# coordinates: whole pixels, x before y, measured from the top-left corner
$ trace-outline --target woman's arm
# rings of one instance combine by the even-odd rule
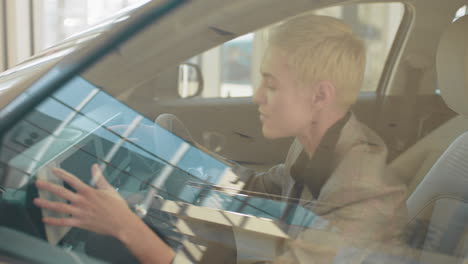
[[[174,257],[174,253],[171,248],[162,241],[139,217],[132,213],[129,217],[126,227],[119,231],[115,237],[121,241],[137,258],[142,263],[170,263]]]

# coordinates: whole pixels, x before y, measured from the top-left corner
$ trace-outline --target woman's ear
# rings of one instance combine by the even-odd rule
[[[312,90],[313,92],[313,100],[314,106],[320,108],[320,109],[336,101],[336,89],[333,83],[325,80],[326,81],[320,81],[314,84],[314,86]]]

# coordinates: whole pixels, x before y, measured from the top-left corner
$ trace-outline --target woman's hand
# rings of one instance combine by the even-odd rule
[[[49,192],[70,202],[69,204],[60,202],[54,202],[39,198],[34,199],[34,203],[41,208],[55,211],[71,215],[69,218],[43,218],[44,223],[52,225],[77,227],[89,230],[101,234],[113,236],[121,241],[138,259],[142,263],[170,263],[174,256],[174,252],[139,219],[129,208],[126,203],[118,193],[106,180],[98,166],[94,164],[91,169],[92,178],[96,183],[97,188],[93,188],[85,184],[75,176],[61,169],[53,169],[53,173],[71,186],[77,192],[73,192],[61,186],[43,181],[37,180],[36,185],[38,188]]]
[[[135,215],[131,211],[125,202],[119,194],[106,180],[98,166],[95,164],[91,168],[92,179],[96,181],[96,188],[92,188],[73,175],[61,169],[56,168],[52,169],[53,173],[71,186],[77,192],[73,192],[61,186],[40,180],[36,181],[36,186],[40,189],[47,191],[70,202],[68,203],[54,202],[39,198],[34,199],[34,203],[41,208],[55,211],[71,215],[67,218],[53,218],[47,217],[43,218],[43,222],[50,225],[78,227],[92,231],[97,233],[119,237],[119,230],[123,229]]]

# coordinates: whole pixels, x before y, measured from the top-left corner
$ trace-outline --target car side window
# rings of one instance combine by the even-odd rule
[[[206,98],[251,97],[260,78],[258,71],[261,62],[261,58],[266,46],[266,39],[268,34],[269,26],[258,31],[249,33],[234,39],[194,57],[189,61],[198,65],[203,75],[204,88],[199,97]],[[400,3],[366,3],[364,4],[355,4],[331,7],[312,11],[313,13],[335,17],[350,25],[366,44],[367,50],[367,61],[364,83],[361,92],[371,92],[376,91],[386,61],[404,14],[404,5]],[[179,80],[179,94],[182,98],[191,97],[196,91],[186,83],[188,78],[183,76],[187,72],[181,72],[182,76]]]

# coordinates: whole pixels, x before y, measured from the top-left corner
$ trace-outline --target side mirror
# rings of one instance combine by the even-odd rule
[[[203,87],[204,83],[202,73],[199,65],[187,62],[180,65],[179,64],[178,87],[178,93],[181,98],[188,98],[195,97],[201,95],[203,91]]]

